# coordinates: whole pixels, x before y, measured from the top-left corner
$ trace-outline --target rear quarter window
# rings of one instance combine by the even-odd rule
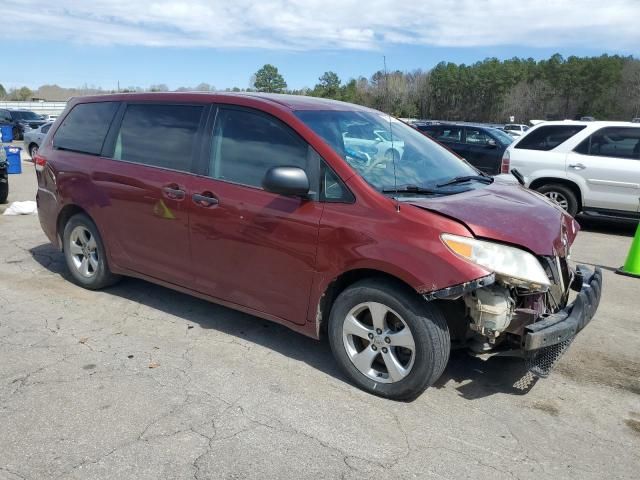
[[[119,102],[96,102],[76,105],[65,118],[55,134],[53,142],[54,148],[95,155],[99,155],[110,125],[119,106]]]
[[[532,131],[526,135],[518,142],[514,148],[519,149],[524,149],[544,151],[552,150],[566,141],[585,128],[585,125],[550,125],[541,127]]]

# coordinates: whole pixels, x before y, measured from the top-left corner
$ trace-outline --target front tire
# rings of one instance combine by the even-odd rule
[[[107,287],[117,282],[121,278],[111,273],[106,260],[106,251],[97,227],[91,219],[85,214],[76,214],[70,218],[65,226],[63,236],[64,253],[66,262],[74,282],[83,288],[95,290]]]
[[[394,282],[382,279],[370,279],[358,282],[344,290],[336,299],[331,310],[328,329],[330,343],[335,358],[346,375],[360,388],[378,396],[398,400],[413,400],[440,377],[448,361],[450,350],[450,338],[446,321],[436,306],[425,301],[408,288]]]
[[[560,184],[548,184],[538,187],[536,190],[544,195],[548,198],[556,203],[569,213],[573,218],[578,212],[578,201],[574,192],[567,186]]]
[[[31,144],[30,148],[29,146],[29,153],[31,157],[32,161],[36,161],[34,159],[38,152],[38,145],[34,144]]]

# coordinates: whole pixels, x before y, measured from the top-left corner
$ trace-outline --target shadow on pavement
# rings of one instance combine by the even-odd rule
[[[439,380],[434,384],[434,388],[445,388],[450,381],[462,384],[455,388],[463,398],[470,400],[487,397],[496,394],[523,395],[530,391],[537,381],[528,371],[523,359],[511,357],[494,357],[484,360],[470,355],[462,350],[456,350],[451,352],[450,360],[445,371]]]
[[[106,293],[136,302],[185,320],[185,329],[189,322],[198,324],[203,328],[216,330],[259,345],[306,364],[344,382],[349,383],[336,364],[327,341],[317,341],[277,324],[139,279],[125,278],[119,283],[105,290]],[[526,373],[523,360],[505,357],[495,357],[485,361],[471,356],[461,351],[452,351],[450,361],[443,375],[432,388],[443,388],[451,381],[463,384],[456,388],[463,398],[471,400],[488,396],[498,393],[520,395],[527,392],[535,381],[525,389],[513,387]],[[70,281],[63,254],[48,243],[30,249],[30,253],[37,262],[50,271]]]
[[[617,220],[591,217],[580,215],[576,218],[583,231],[613,235],[633,237],[635,233],[638,221],[628,220]]]

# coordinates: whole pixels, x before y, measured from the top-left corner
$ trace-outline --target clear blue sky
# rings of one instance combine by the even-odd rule
[[[564,55],[599,55],[603,53],[639,56],[640,36],[637,21],[640,17],[640,0],[583,1],[580,8],[574,8],[575,2],[550,1],[504,3],[496,0],[442,0],[435,2],[403,2],[396,0],[342,1],[290,0],[235,1],[193,0],[184,4],[165,0],[103,0],[99,2],[20,0],[6,7],[0,37],[5,55],[0,81],[5,87],[30,86],[53,83],[66,87],[77,87],[86,84],[113,89],[119,80],[121,88],[162,83],[174,88],[206,82],[220,89],[235,86],[248,88],[251,75],[266,62],[279,68],[290,88],[312,87],[324,71],[333,70],[344,80],[362,75],[369,76],[382,67],[382,56],[386,54],[388,70],[429,69],[440,61],[471,63],[488,57],[509,58],[514,56],[544,58],[558,52]]]

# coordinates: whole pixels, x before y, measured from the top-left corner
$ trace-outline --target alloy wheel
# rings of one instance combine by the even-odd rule
[[[569,204],[568,200],[562,193],[555,191],[548,191],[543,194],[551,200],[556,203],[565,210],[568,210]]]
[[[374,381],[384,383],[393,383],[402,380],[411,372],[415,359],[415,343],[412,333],[405,321],[394,311],[382,303],[374,302],[357,304],[347,315],[343,323],[342,335],[344,347],[349,358],[355,367],[363,374]]]
[[[70,235],[69,246],[72,262],[77,271],[83,276],[87,278],[93,277],[97,272],[99,264],[98,250],[95,238],[89,230],[83,226],[77,226],[72,231]]]

